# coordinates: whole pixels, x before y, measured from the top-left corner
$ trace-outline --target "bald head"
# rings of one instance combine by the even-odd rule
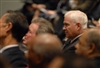
[[[96,28],[89,29],[85,31],[82,35],[79,40],[79,42],[80,43],[76,44],[75,48],[76,46],[76,53],[81,55],[87,58],[93,58],[99,56],[100,56],[100,28],[96,27]]]
[[[32,45],[30,45],[28,54],[31,62],[38,66],[42,64],[42,65],[46,63],[49,63],[53,58],[57,56],[62,55],[62,43],[61,42],[56,35],[50,34],[39,34],[41,35],[37,35],[35,39],[33,40]],[[40,63],[37,62],[38,60],[39,62]],[[33,65],[32,63],[31,65]],[[36,68],[38,68],[37,66]]]
[[[61,47],[62,44],[61,43],[57,36],[52,34],[40,34],[42,35],[38,35],[35,40],[35,44],[42,44],[46,46],[50,46],[49,47],[53,46],[56,47],[54,46]]]
[[[92,29],[91,29],[86,32],[87,36],[87,40],[88,44],[94,43],[96,47],[96,50],[99,50],[100,53],[100,28],[94,28]]]
[[[61,51],[62,45],[61,41],[58,39],[58,37],[52,34],[40,34],[42,35],[38,35],[35,39],[33,45],[33,50],[39,53],[44,53],[48,51],[49,52],[50,51],[51,52],[55,50],[56,52],[56,50]]]

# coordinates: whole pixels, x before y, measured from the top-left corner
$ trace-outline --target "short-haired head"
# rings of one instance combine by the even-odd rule
[[[100,28],[96,27],[98,28],[93,28],[89,30],[89,33],[88,31],[86,38],[87,36],[87,44],[89,45],[93,43],[95,46],[95,50],[99,52],[100,54]]]
[[[23,36],[27,33],[28,29],[28,23],[26,18],[22,13],[15,11],[10,10],[6,12],[5,22],[7,23],[11,23],[12,24],[11,33],[12,31],[12,35],[19,43],[21,41]]]
[[[52,22],[50,22],[43,18],[35,18],[33,19],[32,19],[31,23],[34,23],[39,24],[39,27],[36,33],[37,34],[45,33],[49,33],[53,34],[54,33],[54,29],[51,23]]]
[[[83,29],[86,29],[87,27],[88,20],[87,15],[83,12],[79,10],[72,10],[67,12],[66,12],[65,16],[64,14],[65,17],[69,15],[70,19],[73,23],[80,23],[81,24]]]

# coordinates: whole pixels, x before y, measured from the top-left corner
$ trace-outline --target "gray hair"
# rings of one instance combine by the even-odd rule
[[[86,29],[87,27],[88,20],[87,16],[84,12],[77,10],[71,10],[73,11],[68,11],[65,15],[65,16],[69,15],[72,22],[75,23],[80,23],[82,25],[83,29]]]
[[[32,19],[31,23],[39,23],[39,27],[36,33],[37,34],[45,33],[49,33],[53,34],[54,33],[54,29],[52,24],[50,24],[52,23],[43,18],[35,18],[33,19]]]

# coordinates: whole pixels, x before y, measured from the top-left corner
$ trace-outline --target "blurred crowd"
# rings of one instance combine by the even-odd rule
[[[23,0],[24,4],[20,9],[12,10],[8,10],[0,19],[0,68],[100,68],[100,20],[99,22],[100,16],[100,0]]]
[[[64,32],[62,31],[63,23],[64,15],[67,11],[72,10],[80,10],[87,14],[89,20],[88,27],[93,27],[97,24],[99,23],[95,23],[99,20],[100,16],[100,13],[99,15],[100,11],[100,0],[48,0],[50,1],[44,0],[39,1],[41,0],[23,0],[24,4],[24,6],[17,11],[21,11],[27,18],[29,25],[31,22],[32,18],[42,17],[51,22],[54,28],[55,32],[55,34],[57,34],[61,40],[64,38]]]

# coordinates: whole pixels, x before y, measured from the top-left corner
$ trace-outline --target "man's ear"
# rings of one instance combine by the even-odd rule
[[[44,59],[42,55],[38,54],[37,53],[36,62],[37,64],[41,64],[43,60]]]
[[[94,52],[95,50],[95,44],[93,43],[92,42],[89,46],[88,50],[88,54],[90,54]]]
[[[79,23],[76,23],[77,27],[77,30],[80,30],[82,27],[83,26]]]
[[[10,22],[6,24],[6,31],[9,32],[12,28],[12,23]]]

